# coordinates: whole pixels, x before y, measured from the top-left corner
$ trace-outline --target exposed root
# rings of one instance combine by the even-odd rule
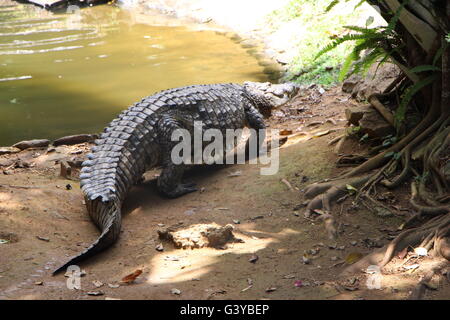
[[[415,179],[411,184],[411,193],[410,204],[418,212],[403,225],[404,231],[385,247],[362,259],[358,267],[368,262],[383,267],[390,262],[396,253],[408,247],[423,246],[433,255],[443,257],[450,261],[450,182],[447,171],[443,169],[450,160],[450,107],[450,85],[448,81],[450,77],[450,50],[442,55],[442,80],[436,80],[433,85],[422,90],[425,101],[430,102],[428,111],[420,123],[395,144],[342,175],[339,179],[313,185],[307,189],[306,196],[312,199],[306,207],[305,216],[309,216],[315,210],[322,209],[331,214],[332,202],[347,196],[351,190],[357,189],[357,196],[355,201],[360,201],[369,208],[378,207],[388,208],[377,201],[373,194],[376,194],[376,186],[380,184],[388,188],[394,188],[405,182],[414,173]],[[381,104],[379,97],[388,97],[389,93],[382,95],[374,95],[369,97],[369,101],[383,116],[389,123],[393,124],[392,113]],[[399,77],[392,85],[390,90],[394,89],[403,79]],[[337,144],[335,151],[340,149],[340,144],[344,141],[345,135]]]
[[[424,224],[423,226],[407,230],[398,235],[387,247],[383,260],[379,264],[380,267],[384,267],[394,256],[398,252],[409,246],[413,247],[422,242],[423,243],[430,248],[433,243],[435,254],[440,255],[449,260],[447,241],[445,238],[449,235],[450,229],[449,227],[450,223],[450,213],[431,220]],[[441,252],[441,243],[443,246],[443,256]],[[431,235],[434,235],[432,242],[430,234]]]
[[[329,212],[331,211],[331,202],[343,196],[349,192],[347,186],[349,185],[355,188],[361,187],[370,177],[370,175],[365,175],[365,176],[348,179],[329,182],[311,185],[307,190],[304,196],[308,198],[314,197],[309,203],[305,211],[305,216],[308,217],[317,209],[323,209]]]
[[[376,94],[372,94],[368,99],[369,103],[376,109],[391,126],[394,126],[394,117],[392,113],[380,102],[377,95]]]

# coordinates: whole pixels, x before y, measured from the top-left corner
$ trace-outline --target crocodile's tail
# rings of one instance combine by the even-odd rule
[[[120,205],[112,201],[104,202],[97,198],[96,200],[87,202],[89,210],[94,221],[102,232],[98,239],[82,252],[78,255],[72,258],[66,263],[55,270],[51,274],[55,275],[60,272],[67,269],[70,265],[74,265],[94,255],[110,246],[118,239],[121,227],[121,218]]]

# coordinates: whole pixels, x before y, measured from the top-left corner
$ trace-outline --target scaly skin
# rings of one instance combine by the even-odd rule
[[[176,165],[171,162],[171,151],[176,142],[171,141],[172,132],[177,129],[186,129],[193,133],[194,121],[202,121],[204,130],[212,128],[221,130],[224,134],[226,129],[240,129],[246,126],[256,129],[265,129],[263,114],[270,115],[270,109],[286,102],[299,88],[291,84],[276,85],[248,82],[243,85],[231,84],[197,85],[166,90],[146,98],[122,112],[103,132],[95,144],[83,165],[80,177],[80,184],[85,197],[86,205],[91,218],[102,233],[91,246],[56,270],[54,274],[93,255],[114,243],[119,235],[121,224],[121,205],[131,187],[139,181],[145,171],[158,166],[162,166],[162,172],[158,179],[158,189],[167,196],[173,198],[197,190],[193,184],[185,184],[181,182],[185,168],[184,164]]]

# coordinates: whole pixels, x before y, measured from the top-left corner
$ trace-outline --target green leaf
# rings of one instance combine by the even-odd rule
[[[374,18],[373,16],[369,16],[365,23],[366,27],[367,27],[373,23],[374,22]]]
[[[339,3],[339,0],[334,0],[326,7],[325,12],[328,12]]]
[[[356,55],[354,51],[352,51],[346,58],[341,68],[338,79],[339,81],[343,81],[348,73],[353,62],[359,58],[359,55]]]
[[[354,193],[358,191],[356,188],[349,184],[348,185],[347,183],[346,188],[349,192]]]
[[[410,72],[414,73],[418,73],[428,71],[441,71],[441,69],[433,65],[419,65],[421,66],[417,66],[411,69]]]
[[[438,49],[433,59],[433,60],[432,64],[435,65],[436,65],[436,64],[441,56],[442,56],[443,53],[447,48],[449,44],[450,43],[446,43]],[[448,42],[450,42],[449,40]]]
[[[359,141],[362,142],[366,141],[369,137],[369,136],[367,133],[365,134],[361,137]]]
[[[393,151],[391,151],[387,153],[384,155],[384,158],[388,158],[394,156],[395,152]]]
[[[356,9],[361,6],[365,1],[366,3],[366,0],[362,0],[353,8]]]
[[[394,118],[397,126],[400,123],[404,120],[406,112],[407,107],[409,103],[415,94],[420,90],[428,85],[429,85],[435,81],[437,77],[437,73],[432,75],[420,81],[406,89],[404,96],[401,101],[395,113]]]

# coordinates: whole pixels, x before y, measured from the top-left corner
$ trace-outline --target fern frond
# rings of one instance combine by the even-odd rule
[[[435,81],[437,77],[437,73],[432,75],[418,82],[406,89],[405,93],[395,113],[394,117],[396,125],[397,126],[402,122],[404,121],[407,108],[408,105],[411,100],[416,93],[423,88],[428,85],[429,85]]]
[[[361,60],[356,63],[354,68],[353,73],[367,73],[367,72],[371,65],[373,65],[377,59],[381,57],[384,53],[384,51],[383,50],[379,48],[375,48],[361,59]]]
[[[326,46],[320,50],[318,54],[315,56],[315,60],[327,52],[331,51],[332,50],[341,44],[348,41],[353,41],[361,39],[367,39],[374,38],[378,37],[378,35],[366,34],[347,34],[334,40]]]
[[[359,54],[356,54],[353,50],[346,58],[341,68],[338,78],[339,81],[343,81],[347,75],[353,62],[359,58]]]
[[[407,4],[408,4],[409,0],[404,0],[397,10],[393,17],[391,18],[385,31],[386,31],[387,34],[392,34],[400,17],[402,11]]]
[[[332,10],[332,8],[334,8],[339,2],[339,0],[334,0],[326,7],[325,12],[326,13]]]
[[[366,0],[362,0],[357,4],[355,4],[357,5],[353,8],[356,9],[361,6],[365,1],[366,3]]]
[[[369,34],[373,34],[378,33],[381,35],[380,31],[383,29],[381,27],[371,28],[367,28],[351,25],[347,25],[342,27],[350,30],[359,32],[364,34],[368,33]]]

